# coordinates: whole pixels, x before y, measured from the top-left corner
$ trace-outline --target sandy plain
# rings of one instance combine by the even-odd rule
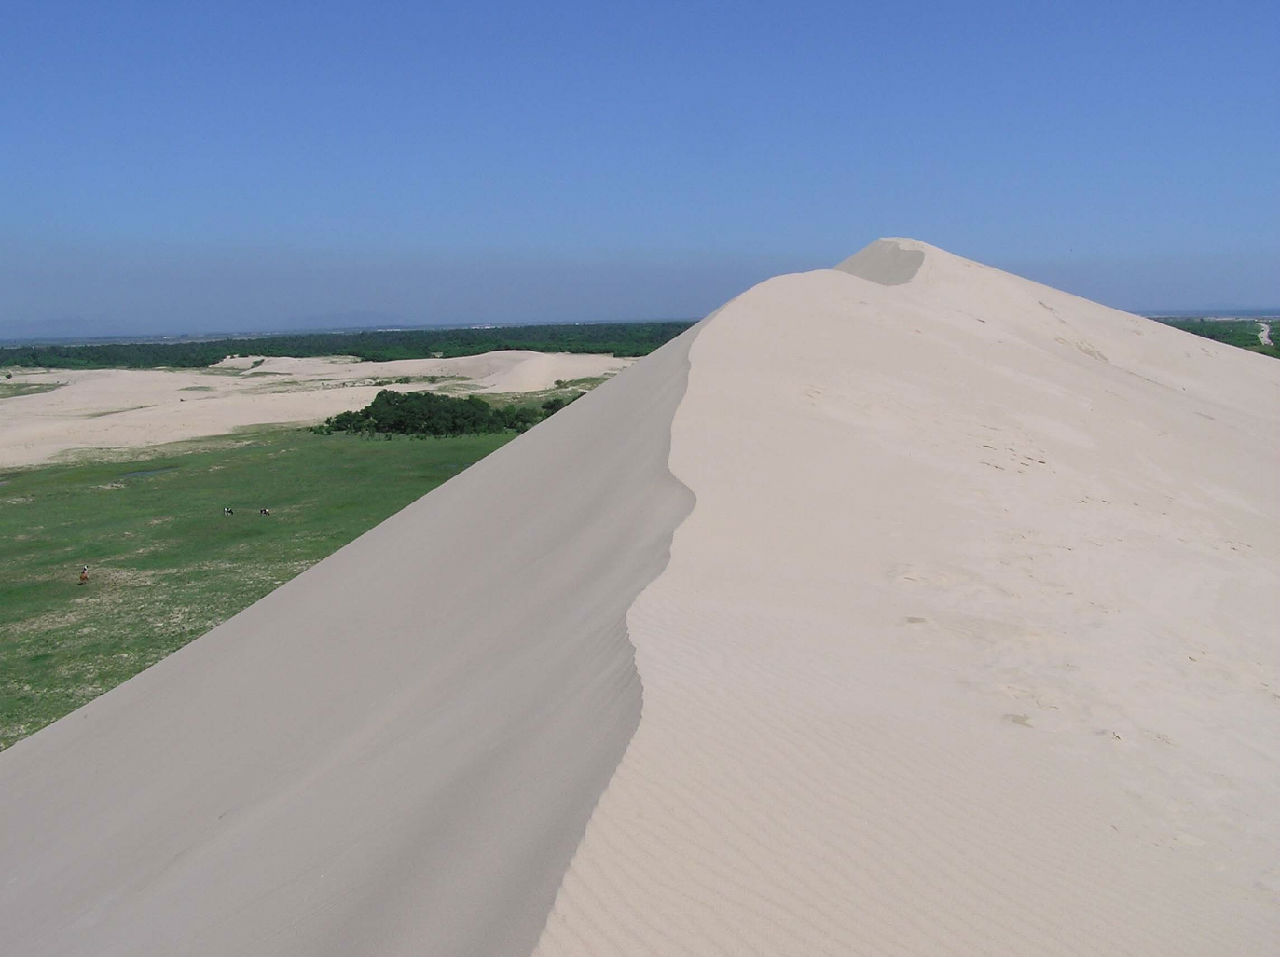
[[[882,240],[834,269],[777,277],[746,292],[692,330],[156,667],[0,755],[7,826],[0,834],[0,951],[40,953],[1200,953],[1269,954],[1280,939],[1280,543],[1274,480],[1280,472],[1280,364],[1049,289],[910,240]]]
[[[557,381],[608,377],[629,366],[634,360],[601,355],[505,351],[458,358],[362,362],[349,357],[302,358],[245,356],[230,358],[206,370],[12,370],[11,384],[56,384],[55,390],[6,398],[0,406],[0,468],[40,464],[82,449],[135,449],[179,440],[226,434],[248,426],[291,423],[313,424],[340,412],[365,407],[383,387],[403,391],[435,390],[458,394],[524,393],[552,389]]]

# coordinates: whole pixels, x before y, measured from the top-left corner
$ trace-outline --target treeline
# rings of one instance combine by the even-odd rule
[[[1157,321],[1194,334],[1241,348],[1280,358],[1280,349],[1275,345],[1268,346],[1261,344],[1259,322],[1269,323],[1273,340],[1280,334],[1280,320],[1224,320],[1200,318],[1183,318],[1157,317]]]
[[[640,356],[648,354],[692,325],[689,321],[545,325],[471,329],[435,329],[304,334],[182,342],[20,346],[0,348],[0,366],[63,368],[199,368],[213,365],[230,355],[294,356],[352,355],[367,361],[466,356],[492,351],[521,350],[580,353],[611,353],[616,356]]]
[[[582,393],[567,398],[554,397],[540,404],[493,406],[478,397],[457,398],[430,392],[404,393],[382,390],[371,404],[360,410],[344,412],[329,418],[316,431],[327,433],[341,431],[366,434],[452,436],[512,431],[524,432],[578,398]]]

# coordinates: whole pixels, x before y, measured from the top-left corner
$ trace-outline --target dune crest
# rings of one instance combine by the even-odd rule
[[[838,268],[772,279],[738,298],[703,328],[691,352],[689,387],[674,421],[670,468],[696,495],[697,507],[675,534],[669,566],[641,595],[627,616],[644,690],[643,717],[566,876],[536,953],[672,954],[1269,952],[1280,937],[1280,662],[1273,634],[1280,612],[1280,532],[1269,478],[1279,474],[1280,364],[1130,316],[908,240],[877,242]]]

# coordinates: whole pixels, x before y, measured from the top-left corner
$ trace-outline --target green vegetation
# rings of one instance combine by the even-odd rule
[[[0,474],[0,535],[6,546],[0,554],[0,748],[6,747],[125,680],[226,619],[509,440],[510,432],[425,441],[372,441],[357,435],[320,436],[307,431],[275,430],[161,447],[127,460],[41,467]],[[77,584],[82,564],[90,565],[88,584]]]
[[[44,383],[0,381],[0,399],[9,398],[19,396],[54,391],[65,383]]]
[[[372,403],[360,410],[343,412],[330,418],[316,430],[325,433],[336,432],[447,436],[501,433],[506,431],[523,432],[559,410],[583,393],[576,393],[569,397],[556,396],[539,403],[492,405],[476,396],[457,398],[430,392],[402,393],[384,390],[379,392]]]
[[[379,377],[366,380],[369,384],[380,386],[402,384],[424,383],[435,384],[454,381],[465,382],[465,377],[440,375],[419,375],[417,376]]]
[[[1266,346],[1261,344],[1259,334],[1259,321],[1268,322],[1273,342],[1280,333],[1280,320],[1223,320],[1203,318],[1182,318],[1154,317],[1160,322],[1203,337],[1280,359],[1280,349],[1276,345]]]
[[[348,355],[371,361],[472,355],[490,351],[519,350],[580,353],[611,353],[617,356],[641,356],[649,353],[693,324],[686,321],[663,322],[568,324],[472,329],[435,329],[286,335],[161,343],[120,343],[81,345],[47,345],[0,348],[0,365],[53,368],[150,368],[167,367],[196,368],[212,366],[229,355],[289,356],[298,357]]]

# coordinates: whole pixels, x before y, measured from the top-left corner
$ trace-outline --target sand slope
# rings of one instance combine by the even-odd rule
[[[670,343],[629,376],[606,384],[171,657],[0,755],[0,951],[7,953],[517,953],[531,950],[589,813],[638,719],[640,693],[624,628],[624,610],[664,563],[671,531],[689,509],[689,495],[666,471],[670,421],[684,385],[688,336]]]
[[[1280,942],[1280,574],[1276,497],[1280,364],[1125,315],[908,241],[881,243],[835,270],[774,278],[735,300],[703,328],[692,351],[689,389],[675,419],[670,468],[696,494],[696,509],[675,535],[670,564],[627,616],[644,692],[643,717],[567,876],[539,948],[540,953],[1273,953]]]
[[[158,666],[0,756],[0,952],[539,953],[1274,953],[1280,935],[1280,531],[1276,517],[1280,364],[1101,307],[908,240],[882,240],[835,269],[780,277],[749,290],[701,325]]]

